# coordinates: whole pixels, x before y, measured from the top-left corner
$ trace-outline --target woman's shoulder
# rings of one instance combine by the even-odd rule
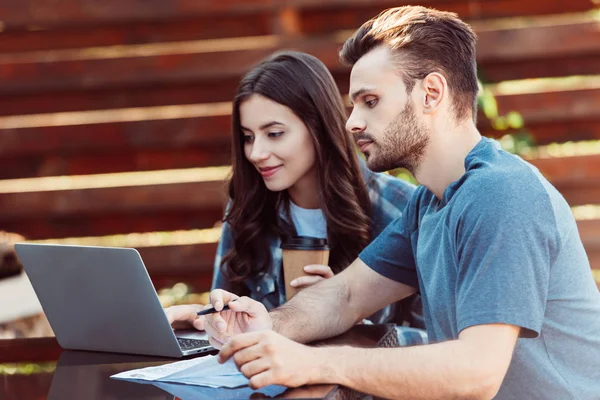
[[[375,172],[368,169],[364,160],[359,160],[360,167],[363,179],[367,187],[372,203],[377,203],[381,198],[394,203],[399,203],[398,206],[403,208],[411,197],[416,189],[415,185],[405,180],[386,173]]]

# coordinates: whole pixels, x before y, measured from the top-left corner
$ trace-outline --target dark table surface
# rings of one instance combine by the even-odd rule
[[[88,399],[92,400],[139,399],[241,399],[256,398],[355,399],[366,398],[362,394],[334,385],[318,385],[292,389],[252,392],[249,388],[233,389],[213,389],[195,386],[170,384],[160,388],[152,384],[144,384],[111,379],[110,376],[123,371],[168,363],[178,360],[166,358],[119,354],[64,350],[60,348],[55,338],[38,338],[34,339],[22,339],[0,340],[0,400],[25,399],[46,399],[53,400]],[[391,325],[358,325],[343,335],[317,344],[345,344],[360,347],[392,346],[396,335]]]

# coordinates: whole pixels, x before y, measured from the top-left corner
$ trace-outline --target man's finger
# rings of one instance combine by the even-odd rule
[[[220,350],[222,348],[223,344],[214,338],[213,337],[209,337],[209,344],[215,348]]]
[[[238,367],[240,367],[246,364],[259,358],[263,355],[263,351],[261,351],[260,346],[250,346],[236,352],[233,357],[235,362]]]
[[[252,316],[256,316],[261,314],[265,312],[264,304],[261,303],[251,299],[246,296],[239,298],[235,301],[229,302],[228,304],[231,311],[240,312],[244,312]]]
[[[221,311],[224,305],[234,300],[239,298],[239,296],[221,289],[214,289],[210,294],[210,298],[212,306],[218,311]]]
[[[295,279],[290,282],[290,286],[298,288],[302,287],[311,286],[326,279],[319,275],[311,275],[309,276],[302,276]]]
[[[226,332],[222,332],[217,330],[213,324],[213,320],[207,316],[205,316],[204,329],[209,337],[215,338],[219,342],[223,343],[227,342],[230,338],[230,334]]]
[[[256,375],[265,371],[270,368],[270,360],[265,358],[261,358],[244,364],[239,368],[241,373],[249,379]]]
[[[252,389],[256,390],[261,388],[272,384],[276,384],[272,370],[270,369],[253,376],[250,378],[249,385]]]
[[[205,315],[205,324],[208,323],[216,330],[216,332],[222,333],[226,331],[227,329],[227,323],[223,317],[220,312],[216,313]]]
[[[258,344],[263,336],[263,332],[252,332],[238,335],[233,338],[221,348],[219,355],[219,362],[222,363],[226,361],[239,351],[248,347]]]

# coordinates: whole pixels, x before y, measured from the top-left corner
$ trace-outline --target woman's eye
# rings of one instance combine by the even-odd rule
[[[276,138],[281,136],[285,132],[270,132],[269,135],[269,137]]]
[[[251,135],[244,135],[243,139],[245,143],[252,143],[254,139],[255,138]]]

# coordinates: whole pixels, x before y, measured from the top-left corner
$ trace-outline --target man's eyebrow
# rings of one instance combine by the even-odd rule
[[[360,88],[351,94],[350,99],[352,103],[354,103],[358,97],[366,93],[371,91],[373,89],[365,88]]]

